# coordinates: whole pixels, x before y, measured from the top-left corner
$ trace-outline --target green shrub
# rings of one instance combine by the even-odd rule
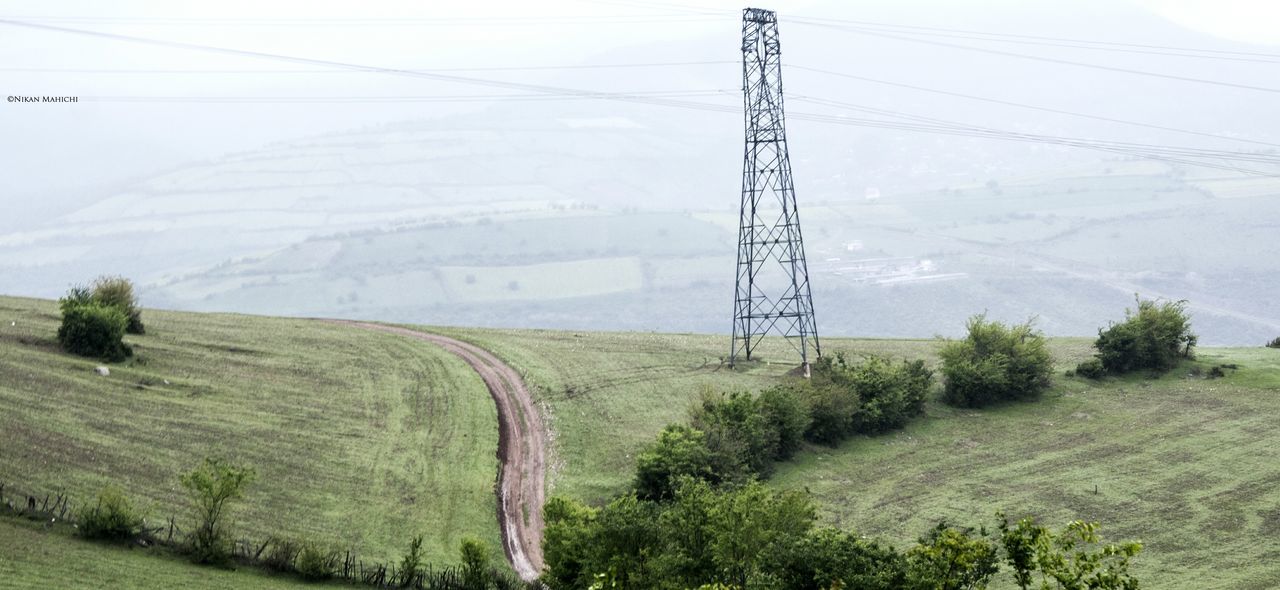
[[[714,459],[719,457],[717,471],[723,478],[735,480],[746,474],[764,475],[771,472],[773,459],[778,453],[779,433],[772,425],[763,412],[761,403],[748,393],[735,392],[727,395],[704,391],[699,402],[691,409],[690,422],[692,427],[705,433],[706,444]]]
[[[758,398],[759,407],[768,425],[777,435],[777,445],[772,459],[780,461],[790,459],[800,448],[803,443],[805,432],[809,429],[811,421],[811,411],[796,386],[789,387],[777,387],[761,392]]]
[[[769,569],[776,573],[781,587],[802,590],[828,590],[834,588],[854,588],[864,590],[896,590],[906,587],[906,561],[902,555],[891,547],[861,539],[856,535],[835,529],[823,528],[811,532],[798,542],[784,547],[771,555]]]
[[[280,572],[291,573],[296,571],[295,562],[301,550],[301,545],[297,542],[289,539],[273,538],[269,540],[269,549],[262,563],[269,569]]]
[[[1091,379],[1100,379],[1106,375],[1106,370],[1099,359],[1095,358],[1083,362],[1078,365],[1075,372],[1077,375]]]
[[[322,546],[313,542],[308,542],[303,545],[296,558],[296,572],[306,580],[311,581],[320,581],[332,578],[338,568],[339,556],[337,551]]]
[[[463,583],[464,590],[483,590],[487,588],[490,575],[489,568],[490,552],[487,546],[482,542],[473,538],[464,538],[460,544],[460,554],[462,563]]]
[[[98,493],[96,504],[82,506],[76,513],[78,530],[81,535],[90,539],[127,540],[136,537],[143,523],[143,517],[132,505],[120,489],[114,486],[108,486]]]
[[[221,565],[229,563],[232,552],[231,536],[229,529],[227,512],[231,502],[242,497],[244,490],[255,478],[255,472],[250,468],[236,466],[216,458],[207,458],[195,470],[180,477],[181,485],[186,491],[196,513],[197,527],[189,536],[188,546],[192,559],[198,563]]]
[[[408,550],[401,560],[399,571],[399,575],[401,579],[401,586],[405,587],[409,587],[415,584],[416,579],[421,572],[423,563],[422,554],[422,547],[423,539],[422,535],[416,535],[410,541]]]
[[[1198,337],[1191,331],[1190,320],[1186,312],[1186,301],[1160,302],[1137,298],[1137,311],[1126,309],[1126,320],[1099,331],[1099,336],[1095,343],[1096,355],[1106,371],[1112,374],[1122,374],[1138,370],[1167,371],[1175,367],[1182,358],[1190,358]]]
[[[1277,337],[1266,344],[1267,347],[1280,349],[1280,337]]]
[[[858,409],[859,401],[857,393],[850,387],[834,386],[828,383],[819,384],[815,383],[799,391],[806,397],[805,401],[810,410],[810,422],[804,438],[819,444],[834,445],[847,438],[852,431],[852,419]],[[814,366],[815,381],[821,380],[816,377],[822,373],[822,359]]]
[[[716,482],[720,481],[720,473],[717,469],[716,462],[705,442],[705,432],[682,425],[673,424],[667,426],[658,436],[656,441],[647,446],[636,456],[636,476],[634,487],[639,497],[651,500],[670,499],[674,494],[675,483],[681,476]]]
[[[62,322],[57,334],[58,340],[67,352],[83,356],[98,358],[111,362],[120,362],[132,354],[132,349],[122,341],[128,321],[126,316],[117,308],[86,300],[73,289],[72,293],[60,301],[62,312]]]
[[[132,334],[145,334],[145,329],[141,317],[141,309],[132,284],[128,279],[116,276],[102,276],[95,280],[92,287],[92,294],[93,300],[99,303],[119,309],[127,318],[126,332]]]
[[[943,521],[918,541],[918,545],[907,552],[908,566],[908,586],[914,588],[935,588],[941,590],[954,590],[986,588],[989,580],[999,569],[999,542],[990,538],[984,528],[976,533],[971,529],[950,527]]]
[[[960,407],[981,407],[998,402],[1034,398],[1049,387],[1053,362],[1042,334],[1033,328],[1033,321],[1011,326],[995,321],[988,321],[984,314],[969,318],[966,339],[946,342],[939,353],[943,363],[942,371],[945,379],[943,402]]]

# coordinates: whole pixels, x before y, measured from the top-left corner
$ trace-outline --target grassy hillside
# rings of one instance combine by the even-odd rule
[[[1185,369],[1159,379],[1137,378],[1096,382],[1059,376],[1052,391],[1038,402],[962,411],[931,402],[926,416],[895,435],[857,438],[835,448],[811,446],[792,463],[781,465],[772,485],[811,491],[825,521],[903,545],[943,518],[956,523],[989,524],[998,508],[1016,516],[1032,513],[1057,527],[1072,519],[1098,520],[1109,538],[1141,539],[1147,546],[1136,567],[1145,585],[1155,588],[1273,588],[1280,584],[1280,572],[1270,565],[1280,560],[1280,463],[1274,459],[1280,436],[1272,426],[1280,415],[1280,350],[1260,349],[1203,349],[1198,366],[1235,363],[1241,368],[1216,381],[1190,377]],[[528,375],[551,413],[558,453],[552,492],[598,501],[626,487],[631,476],[632,457],[665,423],[685,420],[687,407],[700,388],[757,389],[780,379],[793,363],[759,364],[734,372],[718,364],[729,343],[724,336],[574,333],[530,331],[456,330],[451,333],[489,347]],[[933,358],[936,341],[827,340],[824,351]],[[1061,372],[1090,355],[1088,339],[1056,339],[1050,342]],[[765,360],[788,358],[778,349],[763,352]]]
[[[194,566],[178,558],[157,553],[82,541],[63,534],[47,532],[41,524],[5,518],[0,521],[0,586],[7,588],[56,588],[95,590],[103,588],[132,589],[165,588],[180,588],[196,590],[269,590],[317,587],[317,584],[305,584],[292,577],[266,575],[260,572],[249,570],[234,571]],[[336,584],[318,585],[327,588],[345,588],[351,586]]]
[[[127,337],[138,353],[132,361],[112,366],[109,378],[94,375],[95,362],[61,354],[54,339],[58,322],[55,302],[0,297],[0,480],[26,492],[67,490],[75,500],[88,501],[104,484],[115,483],[159,518],[185,513],[178,477],[208,455],[220,455],[255,468],[259,476],[237,514],[239,532],[259,540],[272,533],[352,547],[368,559],[397,559],[413,534],[424,534],[428,560],[453,562],[460,538],[472,535],[500,548],[493,489],[496,470],[497,412],[480,378],[463,362],[440,348],[407,339],[310,321],[146,311],[147,335]]]

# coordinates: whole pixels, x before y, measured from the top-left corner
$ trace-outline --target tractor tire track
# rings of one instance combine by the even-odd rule
[[[489,351],[474,345],[448,337],[388,325],[344,320],[328,320],[335,323],[362,329],[395,334],[435,344],[460,357],[480,375],[496,404],[499,426],[498,457],[500,464],[496,485],[497,513],[505,554],[513,569],[525,580],[532,581],[538,577],[543,565],[541,542],[544,526],[542,508],[545,501],[545,479],[550,436],[536,404],[518,372]]]

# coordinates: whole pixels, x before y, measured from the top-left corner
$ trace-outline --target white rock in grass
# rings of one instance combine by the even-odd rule
[[[102,376],[109,376],[110,372],[108,368],[104,366],[97,366],[94,370],[97,375]]]

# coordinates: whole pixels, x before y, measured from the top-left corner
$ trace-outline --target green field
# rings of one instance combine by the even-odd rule
[[[1273,426],[1280,415],[1280,349],[1202,349],[1197,365],[1236,363],[1241,368],[1216,381],[1189,377],[1187,368],[1158,379],[1137,378],[1096,382],[1062,376],[1043,400],[983,410],[957,410],[931,402],[926,416],[895,435],[856,438],[835,448],[809,446],[794,462],[781,465],[772,485],[811,491],[825,521],[903,546],[941,519],[960,524],[991,524],[998,508],[1013,516],[1034,515],[1057,527],[1073,519],[1098,520],[1109,539],[1141,539],[1146,547],[1135,568],[1147,588],[1274,588],[1280,585],[1280,499],[1280,435]],[[723,336],[479,330],[449,330],[451,334],[487,346],[526,374],[551,416],[557,451],[552,492],[598,502],[628,486],[635,452],[668,422],[685,420],[687,407],[701,388],[758,389],[780,379],[793,363],[762,364],[734,372],[719,365],[729,340]],[[827,339],[823,350],[855,355],[871,353],[933,359],[937,341]],[[1091,354],[1087,339],[1051,340],[1060,373]],[[766,350],[764,359],[785,360],[784,350]]]
[[[10,518],[0,518],[0,587],[9,588],[118,589],[177,588],[200,590],[260,590],[293,589],[305,587],[348,588],[352,586],[337,584],[305,584],[293,577],[268,575],[254,570],[240,570],[236,571],[194,566],[179,558],[160,551],[136,549],[81,541],[66,534],[43,530],[43,524]]]
[[[310,321],[147,311],[149,336],[131,337],[144,361],[116,365],[108,379],[94,376],[92,363],[60,354],[51,338],[57,322],[53,302],[0,298],[0,434],[0,479],[42,489],[65,489],[80,498],[108,482],[118,483],[161,515],[180,509],[175,476],[206,454],[217,452],[256,466],[262,476],[241,513],[241,529],[254,536],[273,532],[329,539],[383,559],[395,556],[409,533],[426,533],[433,561],[452,561],[458,537],[469,533],[498,546],[492,491],[496,427],[493,407],[479,379],[459,360],[425,343]],[[1147,588],[1272,588],[1280,584],[1280,499],[1280,438],[1273,426],[1280,413],[1280,350],[1202,349],[1197,365],[1238,364],[1223,380],[1191,378],[1186,368],[1158,379],[1134,378],[1097,382],[1061,376],[1043,400],[982,410],[956,410],[930,402],[926,416],[893,435],[852,439],[836,448],[809,447],[793,462],[781,465],[771,485],[810,491],[825,521],[903,546],[941,518],[960,524],[990,524],[995,510],[1038,516],[1055,527],[1075,518],[1100,521],[1109,539],[1141,539],[1146,547],[1135,568]],[[795,364],[784,344],[769,341],[756,362],[728,369],[726,336],[431,328],[487,347],[523,372],[548,417],[553,434],[550,492],[599,502],[628,487],[635,453],[667,423],[684,420],[689,405],[702,389],[757,390],[784,379]],[[90,562],[96,545],[49,535],[48,550],[6,551],[0,571],[31,577],[62,556]],[[823,351],[933,359],[938,341],[826,339]],[[1062,372],[1089,355],[1088,339],[1054,339],[1051,346]],[[105,547],[92,576],[122,576],[135,556]],[[0,522],[0,542],[39,546],[38,532]],[[156,579],[186,575],[179,564],[156,559]]]
[[[186,515],[177,477],[211,454],[255,467],[259,476],[236,515],[238,535],[260,540],[273,534],[350,547],[368,560],[396,560],[414,534],[424,534],[428,560],[453,563],[460,539],[469,535],[501,548],[495,510],[497,421],[494,405],[481,379],[458,358],[424,342],[312,321],[146,311],[147,335],[127,337],[138,353],[133,360],[112,366],[109,378],[94,375],[95,362],[61,354],[54,339],[58,323],[55,302],[0,297],[0,480],[17,490],[33,493],[67,491],[74,500],[88,501],[106,484],[118,484],[156,519]]]

